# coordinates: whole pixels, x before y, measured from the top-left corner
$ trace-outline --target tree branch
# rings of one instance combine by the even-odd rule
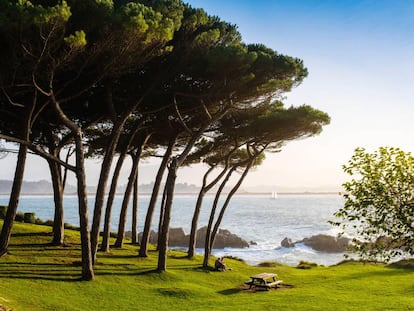
[[[71,165],[48,153],[38,146],[33,144],[33,143],[23,140],[10,136],[2,134],[0,134],[0,139],[4,139],[4,140],[21,144],[25,145],[36,154],[40,156],[45,159],[54,161],[66,168],[72,171],[75,171],[75,167]]]
[[[22,104],[20,104],[13,101],[9,96],[5,89],[2,86],[2,90],[7,99],[11,105],[23,108],[26,107]]]
[[[183,119],[179,110],[176,99],[176,95],[174,95],[174,107],[178,117],[180,121],[180,122],[186,131],[191,135],[193,132],[188,128]]]

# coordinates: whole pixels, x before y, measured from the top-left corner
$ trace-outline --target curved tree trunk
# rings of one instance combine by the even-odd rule
[[[64,190],[66,182],[68,168],[64,166],[63,175],[62,177],[62,165],[56,161],[52,159],[47,159],[51,176],[53,190],[55,211],[54,209],[53,236],[52,245],[58,246],[64,244],[64,208],[63,204]],[[48,137],[49,147],[48,145],[49,153],[56,159],[60,159],[60,155],[61,149],[69,140],[68,138],[70,135],[66,137],[65,142],[61,139],[60,144],[56,144],[54,136],[52,132],[52,128],[49,128],[49,130],[47,133]],[[68,164],[70,156],[73,154],[71,146],[66,154],[65,163]]]
[[[114,247],[120,248],[123,246],[123,242],[125,237],[125,229],[126,223],[127,211],[132,190],[138,171],[138,167],[140,152],[136,152],[138,153],[131,155],[133,163],[129,177],[122,204],[120,214],[118,228],[117,238]]]
[[[127,211],[128,205],[132,190],[138,175],[138,171],[139,163],[142,152],[143,149],[151,135],[152,134],[147,134],[143,139],[135,154],[131,155],[133,163],[126,190],[125,191],[124,198],[122,204],[120,215],[118,230],[117,238],[114,246],[120,248],[123,246],[123,242],[125,235],[125,231]]]
[[[206,188],[206,180],[208,176],[208,175],[214,168],[215,167],[210,167],[210,168],[204,176],[203,181],[203,183],[198,195],[193,215],[191,227],[189,241],[188,252],[187,254],[188,258],[193,258],[195,253],[196,240],[197,236],[197,231],[199,215],[201,210],[203,199],[207,191]]]
[[[170,165],[167,179],[166,184],[166,194],[165,211],[162,224],[161,232],[159,232],[160,241],[159,248],[159,253],[157,271],[165,271],[167,267],[166,265],[167,261],[168,242],[169,238],[169,225],[170,223],[175,183],[177,175],[176,173],[178,168],[176,159],[173,159]]]
[[[68,168],[66,167],[64,167],[63,172],[62,184],[63,192],[64,194],[64,191],[66,184]],[[70,156],[73,154],[73,149],[70,147],[66,155],[65,162],[66,163],[70,162],[69,161]]]
[[[121,169],[127,152],[129,147],[139,130],[142,124],[139,121],[134,128],[129,136],[128,142],[123,147],[118,159],[113,175],[110,189],[107,201],[105,212],[104,228],[102,242],[101,247],[101,251],[109,252],[110,225],[112,210],[113,203],[116,193],[117,185]]]
[[[53,97],[51,104],[57,115],[64,125],[68,127],[74,135],[76,149],[76,168],[75,172],[77,180],[78,206],[79,214],[80,231],[82,255],[82,280],[91,280],[94,278],[94,274],[92,264],[92,258],[89,227],[88,218],[89,218],[88,211],[86,184],[83,143],[82,138],[82,131],[80,127],[66,116],[58,103]]]
[[[138,191],[139,193],[138,184],[138,172],[137,175],[135,179],[133,193],[133,201],[132,216],[131,241],[134,245],[138,244],[138,234],[137,230],[138,222]]]
[[[115,109],[113,103],[112,91],[111,87],[108,87],[107,103],[115,121],[112,130],[101,167],[100,175],[97,189],[95,197],[94,213],[93,218],[91,237],[92,254],[93,262],[96,260],[96,254],[98,247],[102,211],[104,202],[105,193],[110,171],[118,142],[125,124],[132,112],[140,103],[143,100],[144,96],[143,96],[124,111],[119,118],[116,117]]]
[[[77,134],[75,139],[76,143],[76,174],[77,178],[78,198],[79,205],[80,227],[81,242],[82,254],[82,278],[85,280],[91,280],[94,278],[94,274],[92,264],[92,257],[90,239],[90,234],[88,221],[89,218],[87,201],[86,180],[84,165],[84,154],[82,138],[80,129],[78,134]]]
[[[228,161],[229,157],[228,156],[225,166],[222,171],[211,183],[207,185],[207,178],[210,173],[214,170],[215,166],[212,166],[205,174],[203,178],[203,183],[199,193],[194,211],[193,215],[191,228],[190,233],[188,252],[188,257],[191,258],[195,255],[195,249],[197,238],[197,231],[199,215],[201,210],[202,204],[205,194],[215,186],[224,175],[228,168]]]
[[[28,145],[20,144],[12,187],[7,210],[0,235],[0,257],[6,253],[10,240],[13,225],[14,221],[17,211],[20,194],[23,181],[26,159],[27,159]],[[34,100],[31,106],[29,106],[27,111],[24,111],[24,117],[22,124],[22,139],[29,142],[30,131],[33,113],[37,97],[37,92],[34,95]]]
[[[63,197],[63,186],[61,170],[60,166],[57,162],[49,160],[48,162],[51,175],[53,189],[55,210],[54,214],[53,231],[53,236],[52,245],[58,246],[64,244],[64,220]],[[53,152],[55,157],[59,157],[58,152]]]
[[[151,196],[150,201],[147,212],[142,236],[141,241],[139,253],[139,257],[148,257],[148,247],[151,227],[153,216],[155,209],[160,187],[165,170],[167,166],[168,161],[171,155],[173,148],[176,139],[174,137],[170,142],[164,155],[156,176]]]
[[[235,170],[237,168],[233,167],[227,174],[225,178],[221,184],[216,194],[210,214],[209,221],[207,226],[205,239],[204,252],[203,267],[206,268],[208,267],[208,263],[211,251],[210,248],[211,231],[212,229],[215,216],[215,214],[220,196],[224,188],[230,177]]]
[[[160,207],[159,221],[158,226],[157,248],[157,251],[159,251],[159,246],[161,243],[161,236],[160,232],[162,231],[162,227],[164,222],[165,209],[167,193],[166,184],[164,186],[163,194]]]
[[[215,115],[213,117],[209,114],[208,122],[202,124],[196,132],[193,132],[184,149],[180,155],[172,160],[169,168],[169,172],[167,178],[166,191],[167,189],[166,197],[165,212],[163,220],[162,228],[162,232],[158,233],[161,237],[159,248],[158,262],[157,271],[166,271],[166,264],[168,247],[169,229],[171,214],[174,192],[176,177],[178,168],[183,164],[191,150],[194,146],[196,142],[207,128],[210,124],[224,116],[227,111],[230,107],[230,105],[221,110]]]
[[[93,264],[96,260],[96,254],[98,246],[100,229],[101,217],[104,201],[105,193],[112,163],[114,157],[117,144],[122,131],[123,126],[126,120],[126,118],[120,122],[115,123],[113,128],[109,139],[109,143],[107,147],[101,167],[99,180],[95,197],[95,203],[94,207],[93,220],[91,232],[91,241]]]
[[[213,249],[215,238],[224,215],[226,209],[231,199],[237,191],[245,178],[251,167],[253,163],[254,159],[251,159],[238,181],[229,193],[224,203],[218,216],[212,232],[211,235],[209,248],[210,252],[209,257],[211,254],[211,250]]]
[[[119,157],[113,174],[112,179],[111,186],[107,201],[105,213],[105,217],[103,235],[101,247],[101,251],[109,252],[110,246],[109,247],[110,229],[110,225],[112,212],[113,202],[116,194],[117,184],[122,166],[127,152],[122,152]]]
[[[25,164],[27,156],[28,147],[21,144],[19,150],[15,172],[12,188],[7,210],[2,229],[0,236],[0,256],[4,255],[7,251],[11,235],[13,225],[17,210],[20,195],[24,172]]]

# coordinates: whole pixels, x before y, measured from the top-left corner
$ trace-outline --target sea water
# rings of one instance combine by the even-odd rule
[[[343,204],[343,198],[336,194],[280,194],[276,198],[269,195],[237,195],[233,197],[226,211],[220,228],[228,230],[249,242],[252,241],[256,244],[244,249],[227,248],[223,249],[214,249],[213,254],[217,256],[234,256],[242,259],[251,265],[266,261],[275,261],[290,265],[297,265],[301,259],[324,265],[336,264],[344,259],[343,253],[328,253],[315,251],[311,248],[299,243],[293,248],[281,248],[281,242],[286,236],[295,242],[318,234],[326,234],[334,236],[339,232],[329,224],[327,220],[335,220],[333,215]],[[197,195],[175,195],[171,223],[171,227],[176,228],[182,227],[187,234],[190,230],[191,222]],[[54,207],[53,196],[20,196],[18,212],[34,212],[37,218],[44,220],[53,219]],[[65,222],[75,225],[79,224],[77,196],[65,196],[64,200]],[[209,195],[205,197],[199,220],[199,227],[206,226],[214,197]],[[139,215],[138,230],[142,231],[150,195],[141,195],[139,199]],[[111,231],[117,231],[122,196],[116,196],[114,203],[111,225]],[[89,214],[93,214],[94,197],[89,195]],[[154,216],[153,229],[157,232],[158,220],[158,209]],[[0,205],[8,205],[8,196],[0,196]],[[131,230],[131,222],[129,216],[126,230]],[[201,249],[196,251],[203,253]]]

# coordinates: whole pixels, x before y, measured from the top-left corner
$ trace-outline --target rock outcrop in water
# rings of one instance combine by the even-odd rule
[[[323,252],[334,253],[341,253],[346,251],[351,241],[349,238],[343,237],[338,238],[330,235],[319,234],[309,237],[311,238],[306,238],[300,241],[294,242],[290,239],[286,237],[286,238],[282,240],[281,245],[283,247],[293,247],[297,244],[302,243],[305,245],[310,247],[315,250]]]
[[[292,240],[292,239],[285,237],[281,242],[281,246],[283,247],[290,248],[295,246],[295,244]]]
[[[249,243],[243,239],[236,235],[225,229],[219,229],[215,240],[214,249],[220,249],[228,247],[233,248],[249,248]],[[169,234],[169,246],[182,247],[187,247],[189,242],[189,235],[186,235],[183,228],[171,228]],[[203,227],[197,230],[197,239],[196,248],[203,248],[204,246],[206,231],[207,227]],[[150,236],[150,244],[156,244],[157,242],[158,236],[157,232],[151,231]],[[127,232],[126,235],[130,237],[131,232]],[[140,240],[142,235],[140,233],[139,240]]]

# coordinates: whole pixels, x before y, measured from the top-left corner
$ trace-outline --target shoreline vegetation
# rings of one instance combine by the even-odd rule
[[[203,269],[201,255],[189,260],[184,252],[173,250],[168,251],[170,269],[159,273],[155,270],[157,262],[157,252],[152,244],[147,258],[137,258],[137,246],[127,241],[122,248],[112,248],[110,252],[99,252],[95,270],[97,283],[81,282],[80,251],[79,231],[67,230],[65,245],[58,247],[50,245],[50,227],[20,223],[16,223],[13,229],[11,240],[7,254],[0,258],[0,307],[17,311],[22,310],[157,310],[170,310],[176,306],[180,306],[180,310],[204,310],[209,309],[220,310],[261,309],[312,310],[381,310],[385,308],[392,310],[410,310],[414,304],[414,260],[388,265],[381,263],[346,261],[334,266],[321,266],[308,262],[303,262],[296,267],[287,266],[273,262],[265,262],[253,267],[236,258],[225,258],[225,262],[232,271],[222,272],[215,271],[211,268]],[[245,282],[253,275],[260,273],[276,273],[285,285],[269,291],[249,289]]]

